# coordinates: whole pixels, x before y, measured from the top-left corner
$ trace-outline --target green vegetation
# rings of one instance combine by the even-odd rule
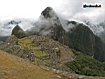
[[[35,51],[35,56],[40,57],[46,56],[47,54],[45,52],[39,51]]]
[[[43,66],[44,64],[44,62],[38,59],[36,59],[37,65],[39,65]]]
[[[77,56],[75,60],[71,62],[66,63],[67,66],[74,71],[75,71],[75,73],[83,75],[94,76],[105,76],[104,67],[105,69],[105,64],[104,64],[101,62],[91,57],[80,52],[73,51],[76,55]]]
[[[105,60],[105,53],[104,55],[105,51],[105,44],[103,42],[98,36],[94,35],[94,34],[88,27],[81,23],[82,24],[78,23],[75,25],[75,28],[70,29],[70,32],[69,30],[68,35],[71,41],[73,46],[71,47],[77,51],[79,51],[88,55],[92,56],[94,52],[94,58],[102,62],[104,62]],[[76,23],[74,22],[68,22],[74,24]],[[70,45],[69,46],[70,48]]]

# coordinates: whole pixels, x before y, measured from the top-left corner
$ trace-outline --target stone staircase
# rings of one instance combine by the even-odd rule
[[[20,49],[21,48],[16,48],[13,52],[13,54],[17,55],[19,53]]]
[[[24,55],[23,56],[24,52],[21,48],[17,55],[20,57],[23,57]]]
[[[14,47],[14,45],[10,45],[12,44],[8,45],[4,48],[2,49],[7,52]]]

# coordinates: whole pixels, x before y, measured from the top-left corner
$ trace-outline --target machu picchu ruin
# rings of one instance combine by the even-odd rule
[[[48,37],[43,36],[39,36],[35,35],[27,37],[20,39],[19,39],[13,35],[9,37],[6,41],[7,42],[2,42],[1,40],[0,45],[1,45],[0,49],[9,53],[12,54],[19,56],[19,57],[28,58],[31,60],[35,60],[36,57],[37,60],[37,58],[47,63],[48,62],[54,63],[56,60],[56,62],[60,61],[58,62],[63,62],[64,60],[68,60],[68,61],[72,59],[73,59],[74,55],[75,56],[69,47],[66,46]],[[35,55],[35,56],[32,55],[32,53]],[[33,56],[33,57],[29,57],[32,56]],[[35,58],[33,59],[31,58]],[[65,52],[67,53],[64,53]]]
[[[28,47],[29,48],[33,51],[36,58],[36,59],[40,59],[40,63],[42,60],[42,64],[44,62],[45,63],[46,61],[46,65],[52,66],[53,63],[54,64],[57,62],[63,62],[64,60],[68,60],[68,62],[71,58],[72,60],[74,55],[73,52],[69,49],[70,48],[64,45],[59,43],[60,42],[55,41],[52,39],[48,37],[42,36],[33,35],[33,36],[26,37],[20,40],[19,41],[20,48]],[[66,54],[64,54],[64,52],[66,49]],[[49,64],[47,63],[50,62]],[[50,64],[51,62],[52,64]]]
[[[45,36],[41,36],[33,35],[19,39],[16,36],[12,35],[5,41],[7,42],[4,42],[0,41],[0,50],[2,50],[10,54],[15,55],[17,56],[25,59],[28,60],[35,65],[39,66],[40,68],[53,71],[55,73],[59,73],[59,74],[64,76],[68,78],[70,77],[73,78],[77,79],[80,76],[75,75],[75,72],[73,71],[65,65],[67,63],[75,60],[76,56],[77,56],[75,52],[67,46],[60,43],[59,42],[52,39],[50,38],[52,37]]]
[[[10,54],[18,56],[22,58],[28,59],[30,62],[41,67],[41,68],[46,67],[62,70],[68,70],[68,68],[64,66],[64,63],[68,61],[72,61],[75,56],[72,51],[73,50],[69,49],[69,47],[62,44],[56,41],[55,41],[49,37],[43,36],[31,35],[33,36],[26,37],[19,39],[15,36],[13,35],[9,37],[6,41],[7,42],[4,42],[0,41],[0,50],[2,50]]]
[[[103,20],[103,6],[96,10],[84,9],[83,10],[89,10],[84,13],[81,7],[81,9],[79,9],[80,4],[83,4],[83,1],[79,1],[79,3],[76,10],[68,8],[68,3],[72,3],[71,7],[76,5],[72,2],[78,3],[74,1],[69,1],[63,2],[63,0],[61,2],[57,1],[56,0],[56,4],[52,1],[43,1],[38,3],[40,4],[34,5],[39,1],[34,2],[32,1],[9,1],[7,3],[4,1],[8,7],[7,13],[5,9],[1,10],[0,29],[0,79],[105,79],[105,24]],[[41,11],[43,7],[46,6],[43,2],[47,3],[48,7],[47,7],[42,11],[40,15],[38,15],[37,14],[37,12]],[[13,3],[19,3],[19,6],[14,6]],[[55,8],[50,7],[49,3],[54,4],[50,6],[55,6]],[[2,14],[4,14],[6,18],[2,18]],[[98,14],[97,14],[93,16],[94,12],[97,13],[98,10]],[[33,6],[38,6],[42,7],[42,8],[35,7]],[[102,19],[98,22],[98,18]],[[20,16],[23,18],[18,18],[18,16]],[[87,12],[91,12],[88,15]],[[37,18],[33,17],[33,16],[37,16]],[[81,18],[81,15],[83,15],[83,18]],[[11,13],[8,12],[13,12],[11,16]],[[31,6],[30,2],[33,4]],[[16,17],[14,13],[18,14],[16,15]],[[4,6],[5,5],[0,5],[0,6]],[[98,4],[96,4],[97,8]],[[101,15],[99,18],[99,14]],[[37,8],[37,10],[34,9]],[[100,13],[101,11],[102,15]],[[104,1],[99,1],[102,2]],[[4,13],[1,12],[6,12]],[[67,15],[65,16],[62,15]],[[23,17],[25,16],[26,18]]]

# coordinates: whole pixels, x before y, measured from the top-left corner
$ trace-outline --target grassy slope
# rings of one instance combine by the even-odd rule
[[[1,55],[0,60],[0,79],[57,79],[56,75],[49,71],[43,70],[36,66],[32,64],[28,61],[20,58],[16,56],[11,55],[0,50],[0,57]]]
[[[91,57],[79,52],[76,52],[77,57],[76,58],[74,61],[70,62],[69,61],[66,65],[78,74],[86,75],[91,76],[105,76],[104,68],[103,63],[95,59],[94,59]]]

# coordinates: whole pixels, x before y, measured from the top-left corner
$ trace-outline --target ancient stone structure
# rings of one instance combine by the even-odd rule
[[[64,63],[70,61],[72,61],[74,58],[75,57],[71,50],[67,46],[63,45],[62,44],[58,42],[53,40],[54,39],[50,39],[50,37],[40,36],[35,36],[37,35],[27,37],[20,39],[19,39],[13,35],[7,39],[6,42],[1,42],[0,40],[0,50],[2,50],[14,55],[16,55],[20,57],[28,59],[29,61],[35,63],[33,64],[37,64],[36,58],[38,60],[39,60],[45,64],[43,65],[46,65],[47,66],[58,70],[67,71],[67,72],[70,71],[65,65],[64,67]],[[26,39],[31,40],[31,45],[38,47],[40,50],[41,51],[47,54],[46,56],[39,57],[35,55],[35,52],[30,48],[34,48],[33,47],[28,45],[27,43],[25,46],[23,41],[25,40],[28,40]],[[22,41],[20,41],[21,39]],[[22,46],[24,47],[21,47]]]

